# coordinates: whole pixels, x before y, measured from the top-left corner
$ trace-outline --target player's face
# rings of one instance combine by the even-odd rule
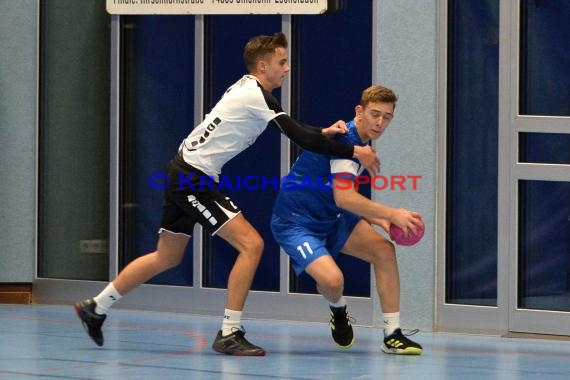
[[[288,62],[287,53],[286,49],[278,46],[274,54],[269,55],[268,54],[264,60],[265,66],[264,77],[264,88],[269,91],[271,91],[281,86],[287,74],[290,70]]]
[[[365,107],[357,106],[357,117],[360,116],[362,129],[364,139],[374,140],[378,139],[386,129],[390,123],[393,117],[394,107],[393,103],[386,103],[381,102],[377,103],[368,103]]]

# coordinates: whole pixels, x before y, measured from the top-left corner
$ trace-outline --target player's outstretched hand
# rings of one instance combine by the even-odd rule
[[[322,134],[326,136],[327,137],[331,138],[338,134],[344,134],[348,132],[348,129],[344,120],[339,120],[327,128],[322,129]]]
[[[379,173],[380,169],[380,160],[377,156],[375,150],[370,146],[354,146],[354,158],[358,159],[361,164],[368,172],[371,176],[375,176]]]

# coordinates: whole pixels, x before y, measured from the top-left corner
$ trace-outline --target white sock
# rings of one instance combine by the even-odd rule
[[[385,336],[388,336],[392,334],[396,329],[400,328],[400,314],[399,312],[396,312],[392,313],[383,313],[384,330]]]
[[[241,321],[242,311],[236,311],[228,309],[224,309],[224,315],[221,329],[222,331],[222,336],[227,336],[231,334],[237,330],[241,330]]]
[[[106,286],[104,290],[97,295],[94,299],[96,303],[95,313],[99,314],[106,314],[111,306],[122,297],[115,288],[112,282]]]
[[[346,300],[344,296],[340,296],[342,297],[336,302],[333,302],[335,303],[329,301],[329,305],[332,307],[337,308],[341,308],[347,305],[347,304]]]

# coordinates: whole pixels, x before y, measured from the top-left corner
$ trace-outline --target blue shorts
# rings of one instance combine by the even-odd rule
[[[277,242],[292,259],[293,267],[297,275],[301,274],[309,264],[319,257],[326,255],[330,255],[336,259],[361,217],[351,213],[341,213],[339,217],[332,221],[322,222],[307,219],[302,217],[298,218],[293,217],[286,219],[273,215],[271,219],[271,227],[273,235]]]

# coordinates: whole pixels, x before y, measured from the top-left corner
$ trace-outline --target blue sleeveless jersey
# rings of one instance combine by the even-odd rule
[[[333,223],[344,211],[336,206],[333,195],[332,180],[338,173],[345,173],[342,178],[353,178],[361,172],[362,168],[358,160],[317,154],[305,150],[299,157],[291,169],[288,175],[281,180],[281,186],[272,213],[284,219],[295,220],[301,223],[310,222],[312,227],[325,230],[330,227],[328,223]],[[349,131],[345,134],[337,134],[336,140],[352,145],[366,146],[359,137],[354,121],[350,121],[347,125]]]

